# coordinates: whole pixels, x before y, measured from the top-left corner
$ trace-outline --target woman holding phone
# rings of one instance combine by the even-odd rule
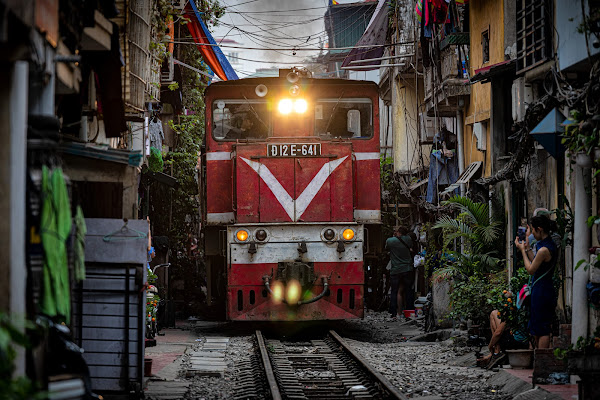
[[[558,249],[551,236],[551,232],[556,230],[556,222],[545,215],[537,215],[531,219],[531,224],[528,228],[524,241],[519,240],[519,237],[515,238],[515,245],[521,252],[527,272],[532,276],[530,280],[531,294],[531,307],[530,320],[528,326],[530,334],[535,338],[535,348],[550,348],[550,341],[551,325],[554,319],[557,295],[552,282],[552,277],[558,256]],[[530,231],[537,241],[536,245],[537,251],[535,255],[529,244],[529,235]]]

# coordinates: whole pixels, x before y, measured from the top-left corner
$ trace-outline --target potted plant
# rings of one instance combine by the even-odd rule
[[[529,311],[527,307],[518,308],[516,304],[517,295],[522,286],[528,281],[529,276],[524,268],[519,268],[514,276],[510,280],[509,285],[496,300],[496,307],[500,320],[506,323],[506,328],[515,340],[514,343],[520,343],[512,348],[504,349],[508,356],[509,364],[514,368],[528,368],[532,365],[533,359],[533,350],[529,348],[530,336],[527,327],[529,319]]]
[[[563,359],[566,357],[568,361],[568,370],[570,374],[578,375],[581,379],[578,383],[580,398],[586,399],[597,398],[600,394],[600,390],[597,384],[597,377],[600,372],[600,326],[598,326],[593,334],[589,338],[579,337],[575,345],[571,344],[567,349],[557,348],[554,350],[554,354],[557,359]]]
[[[583,168],[589,168],[593,166],[594,162],[600,162],[600,133],[599,120],[595,116],[591,118],[586,118],[586,115],[576,110],[572,110],[570,116],[565,123],[565,132],[562,136],[561,142],[564,144],[570,154],[574,156],[576,164]]]

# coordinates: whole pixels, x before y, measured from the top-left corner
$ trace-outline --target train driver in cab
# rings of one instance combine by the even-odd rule
[[[233,116],[229,130],[225,136],[225,139],[246,139],[252,136],[250,133],[255,124],[253,116],[248,113],[240,113]]]

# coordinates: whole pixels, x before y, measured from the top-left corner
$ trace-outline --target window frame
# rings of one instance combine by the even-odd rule
[[[322,98],[316,98],[314,101],[314,107],[320,102],[334,103],[334,104],[343,102],[347,103],[352,102],[356,103],[369,104],[370,106],[370,121],[371,131],[369,136],[353,137],[341,138],[343,137],[333,137],[329,138],[323,135],[317,133],[316,126],[318,120],[314,117],[314,126],[313,128],[314,136],[319,138],[321,140],[333,141],[338,140],[369,140],[373,138],[375,133],[374,118],[374,107],[372,99],[369,97],[336,98],[330,97],[324,97]]]

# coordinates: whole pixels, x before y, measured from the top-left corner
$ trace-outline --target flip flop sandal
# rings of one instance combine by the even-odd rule
[[[495,366],[502,365],[501,363],[505,361],[507,357],[505,353],[500,353],[496,355],[493,355],[491,361],[490,359],[490,363],[485,368],[489,370],[495,367]]]

